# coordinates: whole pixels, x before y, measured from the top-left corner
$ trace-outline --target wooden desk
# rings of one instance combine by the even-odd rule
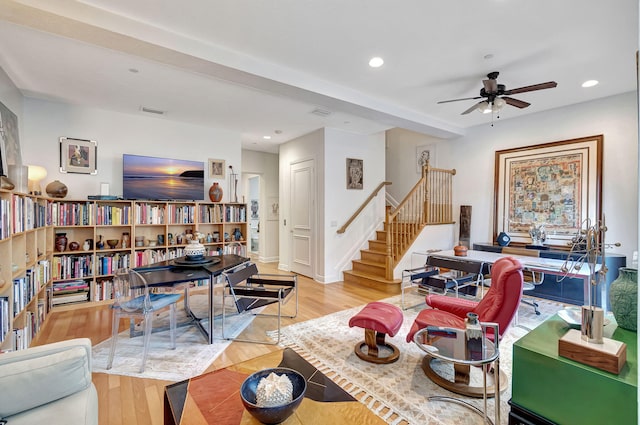
[[[220,256],[221,261],[210,265],[203,265],[195,267],[190,266],[188,267],[176,265],[173,260],[162,261],[148,266],[135,268],[136,271],[143,275],[150,287],[175,286],[183,283],[201,280],[209,280],[208,289],[209,304],[208,317],[204,318],[199,318],[193,313],[189,307],[188,293],[185,293],[185,310],[199,329],[207,339],[209,344],[213,344],[214,336],[213,326],[215,317],[214,304],[214,293],[215,277],[219,275],[224,271],[232,269],[248,261],[250,259],[233,254]]]
[[[245,410],[239,394],[241,384],[251,373],[270,367],[282,366],[296,370],[307,378],[307,391],[301,404],[291,417],[284,422],[288,424],[313,425],[335,424],[384,425],[386,422],[372,412],[363,404],[358,401],[294,351],[289,348],[258,357],[241,363],[180,382],[165,387],[164,404],[164,425],[202,425],[213,424],[220,425],[261,424]]]

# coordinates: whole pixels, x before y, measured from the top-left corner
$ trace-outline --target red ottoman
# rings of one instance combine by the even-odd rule
[[[381,302],[371,302],[364,307],[361,311],[350,319],[349,324],[350,327],[360,327],[365,329],[365,340],[356,344],[355,349],[356,355],[363,360],[374,363],[383,364],[395,362],[399,357],[399,351],[397,347],[385,341],[386,333],[392,337],[397,333],[401,326],[403,321],[402,311],[399,307],[389,304]],[[391,350],[391,354],[384,357],[380,357],[380,348],[384,347]],[[367,346],[366,354],[363,350],[364,346]]]

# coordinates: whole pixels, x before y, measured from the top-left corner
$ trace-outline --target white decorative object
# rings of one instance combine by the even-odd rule
[[[197,259],[202,257],[205,253],[205,249],[204,245],[200,243],[198,239],[190,239],[188,244],[184,247],[184,254],[190,259]]]
[[[280,406],[291,402],[293,398],[293,386],[291,381],[285,374],[279,375],[272,373],[265,378],[261,379],[257,386],[256,395],[256,404],[260,407],[271,407]]]

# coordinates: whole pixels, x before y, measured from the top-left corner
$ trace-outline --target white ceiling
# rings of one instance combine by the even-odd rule
[[[638,2],[634,0],[534,0],[462,0],[437,2],[422,0],[391,2],[387,0],[79,0],[0,0],[0,64],[25,96],[55,100],[141,115],[140,106],[166,111],[164,118],[239,131],[244,148],[275,152],[278,144],[325,126],[367,134],[398,126],[440,137],[456,137],[473,125],[489,125],[492,116],[475,113],[460,115],[477,100],[438,104],[442,100],[477,96],[488,71],[500,71],[498,81],[509,89],[555,80],[559,87],[511,96],[532,103],[526,110],[508,106],[499,113],[501,120],[635,90],[638,41]],[[376,70],[366,65],[372,56],[383,56],[385,64]],[[587,90],[579,86],[587,79],[598,79],[600,84]],[[328,118],[310,114],[316,108],[331,112]]]

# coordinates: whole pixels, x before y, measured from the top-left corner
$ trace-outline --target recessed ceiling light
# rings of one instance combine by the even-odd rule
[[[271,136],[266,135],[262,137],[264,138],[262,139],[269,140],[271,139]]]
[[[588,80],[583,83],[582,82],[582,87],[585,88],[596,86],[596,85],[600,83],[596,80]]]
[[[380,57],[374,57],[370,59],[369,64],[370,67],[377,68],[383,65],[384,64],[384,60]]]

